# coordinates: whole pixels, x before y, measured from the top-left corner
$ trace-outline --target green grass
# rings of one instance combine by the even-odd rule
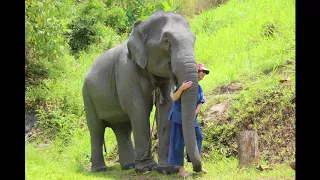
[[[190,20],[191,28],[197,37],[195,48],[196,60],[205,63],[212,72],[201,82],[206,92],[222,85],[250,78],[256,76],[265,71],[274,71],[278,65],[284,64],[288,58],[294,56],[295,52],[295,3],[293,0],[280,2],[275,0],[246,1],[236,0],[232,0],[218,8],[209,10]],[[270,26],[275,31],[269,36],[264,35]],[[242,77],[245,72],[248,77]]]
[[[72,179],[82,180],[117,179],[181,179],[177,174],[167,175],[163,175],[153,170],[150,174],[143,174],[135,173],[134,169],[128,170],[121,170],[119,163],[112,161],[106,161],[110,171],[105,172],[93,173],[89,171],[90,167],[90,161],[82,162],[74,154],[83,155],[88,155],[85,149],[90,149],[84,147],[89,145],[88,142],[82,143],[76,144],[70,146],[65,150],[61,152],[57,151],[53,145],[45,148],[36,148],[31,144],[26,144],[26,179],[40,180]],[[210,172],[206,175],[193,173],[191,179],[233,180],[264,179],[295,179],[295,172],[287,164],[273,165],[271,170],[261,171],[254,168],[238,168],[238,160],[234,158],[223,158],[218,160],[203,160],[203,166]],[[186,163],[186,167],[187,171],[192,172],[192,168],[190,163]],[[89,139],[88,134],[82,137]]]

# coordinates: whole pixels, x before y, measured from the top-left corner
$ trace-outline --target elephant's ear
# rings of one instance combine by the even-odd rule
[[[146,33],[142,31],[142,21],[139,21],[135,23],[132,31],[130,35],[127,43],[127,47],[129,52],[129,57],[133,60],[143,69],[145,68],[147,63],[147,59],[145,49],[145,38],[143,37],[147,37],[143,34]]]

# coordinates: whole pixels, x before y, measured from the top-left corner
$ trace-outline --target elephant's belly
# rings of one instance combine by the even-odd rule
[[[130,120],[127,114],[122,110],[120,106],[103,106],[102,108],[100,107],[98,112],[99,118],[109,123],[110,124],[115,124],[125,122],[131,121]]]

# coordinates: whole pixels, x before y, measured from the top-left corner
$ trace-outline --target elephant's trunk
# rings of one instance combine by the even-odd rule
[[[195,113],[197,97],[198,83],[198,73],[195,59],[193,53],[192,55],[184,56],[184,58],[180,58],[174,69],[179,85],[185,80],[188,80],[193,82],[192,86],[188,89],[183,92],[181,96],[181,103],[182,123],[182,127],[184,140],[187,152],[191,161],[193,165],[193,171],[199,172],[202,168],[201,164],[200,155],[197,146],[196,138],[195,133]]]

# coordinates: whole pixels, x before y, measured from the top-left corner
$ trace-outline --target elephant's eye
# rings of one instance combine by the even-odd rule
[[[170,43],[168,38],[166,36],[165,39],[164,37],[162,41],[163,43],[164,47],[168,52],[170,49]]]
[[[164,43],[169,43],[169,41],[167,37],[166,36],[163,40]]]

